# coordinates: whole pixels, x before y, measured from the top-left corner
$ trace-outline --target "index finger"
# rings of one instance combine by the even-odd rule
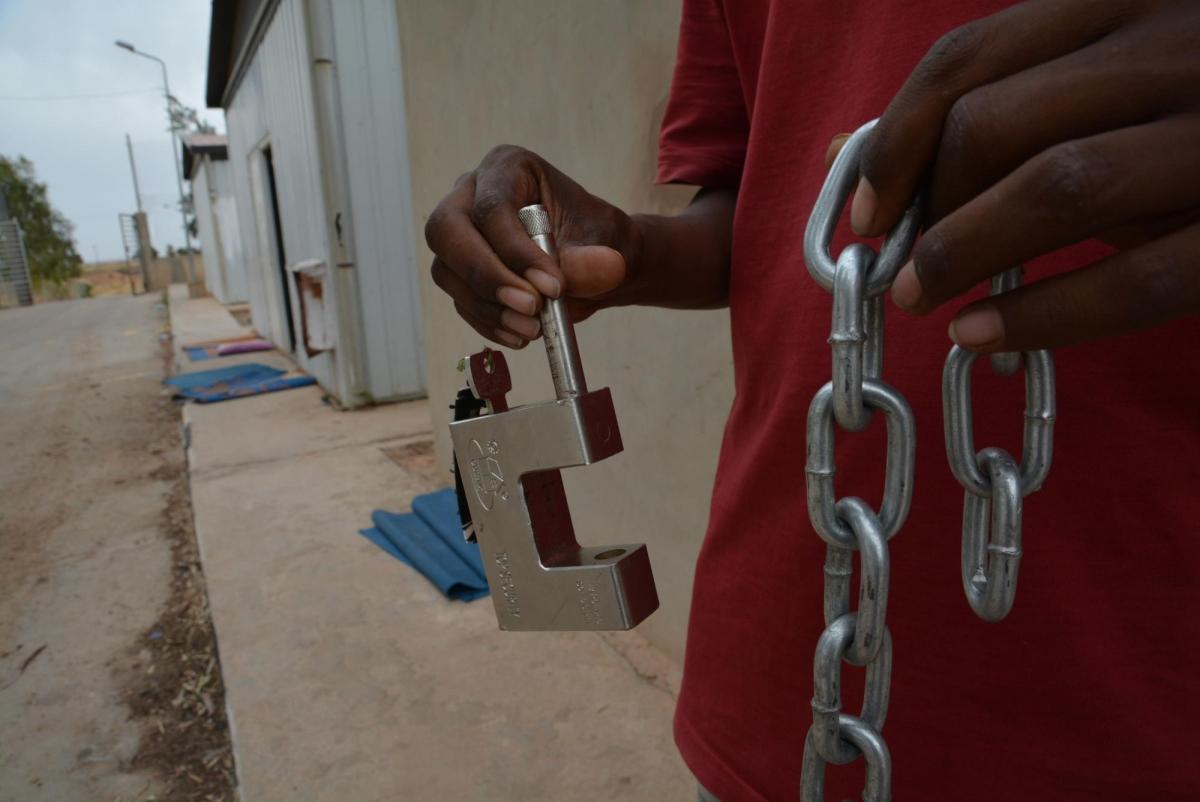
[[[459,180],[454,189],[437,207],[427,220],[425,231],[427,244],[443,264],[467,283],[478,297],[512,306],[513,293],[509,291],[503,299],[499,294],[507,287],[519,292],[515,297],[521,302],[515,310],[528,315],[536,314],[538,304],[538,292],[529,282],[508,268],[477,228],[472,217],[476,193],[474,175],[468,174]]]
[[[471,216],[476,227],[505,265],[534,286],[544,295],[550,298],[558,298],[563,285],[562,274],[557,263],[534,242],[519,220],[518,208],[541,201],[536,189],[517,187],[494,172],[485,171],[477,176],[474,203]]]
[[[947,116],[956,102],[971,90],[1085,46],[1119,27],[1135,13],[1135,5],[1129,0],[1098,4],[1089,0],[1061,0],[1057,2],[1025,2],[960,27],[942,36],[922,59],[891,102],[865,144],[862,157],[862,177],[851,208],[851,225],[862,236],[881,236],[897,222],[909,204],[940,145]]]

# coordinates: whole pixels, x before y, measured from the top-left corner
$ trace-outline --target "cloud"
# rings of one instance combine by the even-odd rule
[[[158,64],[115,47],[113,41],[120,38],[166,61],[172,93],[184,103],[202,110],[202,117],[223,131],[224,123],[220,110],[203,110],[210,8],[209,0],[108,0],[99,3],[92,0],[0,0],[0,152],[8,156],[25,155],[33,161],[41,180],[48,184],[52,202],[75,224],[77,245],[84,260],[124,258],[116,215],[136,210],[124,135],[131,135],[144,204],[149,216],[154,244],[160,250],[183,244],[175,176]],[[8,99],[108,94],[117,96],[46,100]]]

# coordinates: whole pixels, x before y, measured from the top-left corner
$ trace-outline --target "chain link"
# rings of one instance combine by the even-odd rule
[[[884,413],[887,423],[886,468],[882,503],[878,515],[888,538],[892,537],[903,525],[911,505],[915,457],[915,419],[907,402],[897,390],[878,379],[864,379],[861,384],[862,398],[867,405]],[[807,496],[809,516],[815,531],[828,543],[845,548],[855,549],[855,539],[846,523],[838,518],[835,503],[835,434],[833,409],[834,387],[830,381],[818,391],[811,402],[807,422]]]
[[[915,453],[915,423],[912,410],[902,394],[882,380],[884,316],[882,297],[912,248],[920,220],[919,204],[914,203],[885,240],[878,255],[865,244],[851,244],[834,260],[830,248],[839,219],[858,178],[862,146],[875,121],[856,130],[836,157],[809,220],[804,239],[805,260],[813,280],[833,294],[830,335],[831,379],[815,394],[808,411],[806,476],[809,518],[814,530],[826,543],[824,598],[825,629],[819,640],[814,658],[813,722],[805,741],[800,794],[802,802],[825,802],[825,768],[863,758],[867,766],[863,802],[891,802],[891,757],[882,733],[890,695],[893,647],[886,621],[890,576],[889,539],[902,528],[911,506]],[[887,424],[886,469],[882,502],[878,511],[857,497],[835,498],[834,423],[851,433],[865,429],[875,410],[884,412]],[[865,692],[859,717],[842,713],[841,682],[843,665],[866,667]],[[850,609],[854,551],[859,551],[859,595],[857,612]]]
[[[998,448],[986,448],[979,452],[978,461],[991,483],[991,495],[986,497],[965,493],[963,521],[961,564],[963,587],[972,608],[981,617],[989,621],[998,621],[1007,615],[1014,601],[1022,546],[1021,518],[1023,510],[1023,500],[1020,488],[1019,468],[1008,453]]]
[[[1022,284],[1024,271],[1021,265],[992,276],[990,283],[990,295],[998,295],[1018,288]],[[1021,361],[1020,352],[1001,352],[990,355],[990,360],[993,371],[999,375],[1007,376],[1015,374],[1020,369]]]
[[[978,355],[954,345],[947,358],[943,372],[943,404],[946,448],[951,470],[964,489],[961,565],[963,587],[972,610],[983,619],[994,623],[1006,617],[1014,604],[1021,555],[1023,499],[1043,486],[1052,462],[1055,409],[1055,370],[1050,351],[996,354],[992,358],[992,369],[1003,375],[1014,373],[1023,364],[1025,369],[1026,405],[1022,453],[1020,465],[1002,448],[986,448],[976,453],[971,406],[971,369]],[[1022,268],[1015,268],[992,279],[992,294],[1009,291],[1020,285]]]

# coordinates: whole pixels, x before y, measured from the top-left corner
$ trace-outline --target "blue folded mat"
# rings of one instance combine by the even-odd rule
[[[201,346],[196,347],[183,347],[185,353],[191,361],[200,361],[215,358],[215,355],[211,353],[208,348]]]
[[[177,388],[179,396],[194,399],[202,403],[212,403],[252,395],[314,384],[316,380],[310,376],[284,376],[284,370],[257,363],[248,363],[210,370],[180,374],[165,380],[166,384]]]
[[[449,488],[414,498],[410,514],[398,514],[377,510],[372,514],[373,528],[361,530],[361,534],[388,553],[419,571],[449,599],[470,601],[487,596],[489,592],[482,562],[477,544],[466,542],[463,538],[454,489]]]

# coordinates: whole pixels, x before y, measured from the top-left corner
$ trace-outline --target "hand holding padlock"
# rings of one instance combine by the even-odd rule
[[[570,317],[562,299],[548,299],[541,313],[542,331],[557,399],[508,409],[505,395],[512,387],[503,353],[487,350],[466,358],[468,382],[473,393],[486,404],[482,415],[450,424],[454,451],[501,630],[607,630],[632,628],[657,609],[658,600],[645,544],[585,547],[576,540],[559,469],[593,463],[622,451],[622,443],[609,389],[588,392]],[[535,205],[522,208],[518,214],[529,235],[549,256],[556,256],[552,227],[544,207]]]

